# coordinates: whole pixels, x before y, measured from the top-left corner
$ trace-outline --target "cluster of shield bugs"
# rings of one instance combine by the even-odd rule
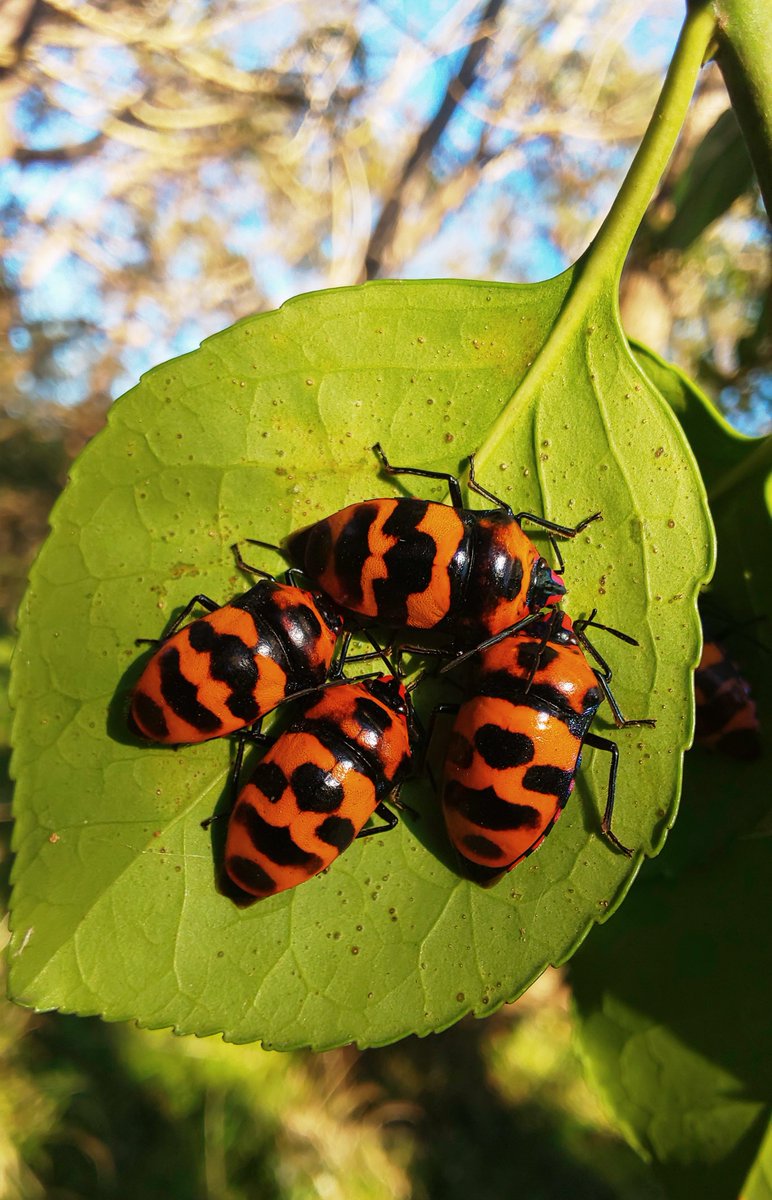
[[[358,502],[288,536],[281,547],[249,540],[282,552],[291,564],[285,583],[246,564],[236,548],[238,565],[264,577],[242,596],[220,606],[203,594],[193,597],[162,638],[132,694],[129,724],[138,735],[168,746],[232,734],[239,739],[224,860],[229,879],[250,896],[265,897],[298,885],[326,868],[356,838],[393,827],[398,819],[385,802],[424,761],[438,709],[423,735],[409,692],[397,670],[375,641],[371,657],[382,657],[388,671],[347,678],[348,640],[365,618],[397,635],[441,635],[444,644],[407,648],[443,660],[441,673],[474,659],[473,683],[457,712],[440,791],[446,826],[464,875],[490,883],[534,851],[554,826],[573,787],[584,744],[611,754],[607,801],[599,828],[614,851],[630,855],[611,829],[618,758],[617,744],[589,732],[600,702],[607,698],[618,727],[655,724],[650,719],[625,720],[610,689],[611,671],[584,632],[592,625],[636,646],[633,638],[589,618],[573,623],[560,605],[566,591],[558,538],[573,538],[601,513],[570,527],[512,508],[478,483],[469,459],[469,489],[494,506],[481,511],[464,508],[459,480],[448,473],[391,465],[379,444],[373,448],[385,472],[445,481],[451,505],[410,497],[380,498]],[[273,741],[261,732],[262,717],[287,700],[294,704],[288,727]],[[524,522],[547,531],[558,566],[553,569],[523,530]],[[245,785],[240,780],[244,748],[249,740],[269,746]],[[185,626],[197,605],[208,612]],[[367,824],[374,813],[382,824]]]

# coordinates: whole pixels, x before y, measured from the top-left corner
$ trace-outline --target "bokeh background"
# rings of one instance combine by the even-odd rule
[[[607,210],[646,126],[683,18],[681,0],[327,0],[324,6],[302,0],[4,0],[0,10],[0,831],[6,879],[10,814],[8,668],[26,575],[73,457],[101,426],[110,403],[156,363],[195,348],[204,336],[300,292],[385,276],[537,280],[561,271],[585,249]],[[661,1200],[660,1186],[607,1120],[584,1081],[572,1047],[569,997],[558,972],[549,972],[517,1005],[430,1038],[379,1050],[283,1055],[57,1015],[35,1015],[0,1002],[0,1197],[331,1200],[371,1198]],[[753,435],[772,429],[772,319],[769,227],[719,74],[707,67],[674,158],[633,248],[621,291],[625,328],[693,375],[737,428]]]

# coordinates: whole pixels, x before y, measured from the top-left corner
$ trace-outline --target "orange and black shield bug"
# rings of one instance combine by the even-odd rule
[[[470,457],[469,489],[493,503],[495,508],[477,511],[464,508],[458,478],[448,473],[390,465],[378,444],[374,447],[385,470],[392,475],[410,475],[446,481],[453,504],[448,505],[412,498],[375,499],[354,504],[288,536],[282,547],[286,556],[339,605],[387,625],[449,633],[455,647],[468,647],[519,623],[526,615],[558,602],[566,589],[560,577],[562,560],[554,571],[524,532],[521,525],[526,520],[546,529],[556,549],[555,536],[572,537],[600,515],[596,513],[575,527],[563,526],[526,512],[514,513],[510,506],[477,483]]]
[[[411,702],[401,681],[388,674],[334,685],[303,701],[303,714],[295,718],[260,761],[245,786],[237,787],[244,743],[239,749],[234,775],[237,798],[229,820],[224,863],[228,876],[241,890],[259,898],[271,896],[306,881],[329,866],[354,839],[395,827],[398,819],[383,802],[409,774],[415,735]],[[382,819],[383,825],[364,828],[373,813]]]
[[[696,717],[695,742],[708,749],[717,751],[737,760],[752,761],[760,757],[762,750],[760,725],[750,686],[743,677],[739,667],[728,654],[721,637],[711,620],[703,617],[704,642],[701,658],[694,677]]]
[[[573,788],[584,744],[607,751],[611,756],[607,801],[600,831],[617,850],[630,855],[611,829],[619,749],[613,741],[592,734],[588,729],[604,697],[609,701],[617,727],[655,725],[654,720],[625,720],[610,690],[611,670],[583,633],[590,624],[637,646],[632,638],[588,619],[575,624],[558,608],[515,635],[500,640],[481,653],[471,696],[458,707],[445,765],[442,802],[448,834],[462,861],[465,875],[484,883],[509,870],[538,847],[557,821]],[[583,650],[590,652],[597,665],[591,666]]]
[[[326,597],[266,576],[243,595],[220,607],[206,595],[195,595],[167,631],[132,692],[129,727],[139,735],[161,744],[194,743],[233,733],[257,721],[283,701],[321,686],[327,678],[343,620]],[[208,610],[206,615],[183,627],[183,623],[197,605]]]

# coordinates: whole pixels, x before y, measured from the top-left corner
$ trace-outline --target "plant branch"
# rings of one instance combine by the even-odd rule
[[[578,264],[583,285],[589,283],[596,290],[602,278],[604,287],[611,278],[617,287],[627,253],[670,158],[687,113],[698,75],[715,32],[715,21],[710,7],[703,5],[691,9],[687,16],[661,92],[642,142],[609,212],[595,238]]]
[[[418,169],[428,160],[450,121],[463,97],[471,88],[476,80],[478,67],[490,41],[492,28],[505,0],[489,0],[480,17],[474,38],[458,72],[448,85],[440,106],[435,115],[419,136],[413,150],[403,166],[400,176],[385,203],[375,228],[372,233],[365,253],[363,274],[366,279],[375,278],[381,271],[384,259],[393,243],[395,232],[402,213],[407,186]]]
[[[578,329],[600,300],[614,306],[618,303],[618,285],[625,259],[635,234],[667,164],[686,115],[698,74],[715,30],[712,10],[704,6],[689,11],[661,92],[645,135],[626,177],[596,237],[574,268],[574,278],[563,306],[532,366],[491,429],[477,456],[478,467],[482,465],[508,431],[524,403],[529,402],[556,371],[576,338]]]

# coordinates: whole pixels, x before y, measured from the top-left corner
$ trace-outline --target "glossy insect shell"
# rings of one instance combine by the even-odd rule
[[[387,624],[427,630],[451,631],[459,642],[471,643],[510,626],[530,612],[558,601],[566,588],[550,568],[515,519],[502,510],[472,511],[418,499],[390,498],[357,503],[290,535],[283,544],[288,558],[300,568],[339,605]]]
[[[388,675],[375,679],[332,687],[317,694],[267,753],[240,794],[230,818],[225,849],[225,867],[232,881],[245,891],[261,898],[299,885],[329,866],[357,835],[381,802],[405,776],[410,766],[412,732],[407,697],[401,682]]]
[[[757,759],[762,751],[759,720],[750,687],[719,641],[705,640],[701,659],[694,678],[696,711],[695,739],[698,744],[739,760],[750,761]]]
[[[199,742],[232,733],[260,718],[296,692],[321,685],[326,680],[342,620],[325,599],[293,586],[263,580],[238,599],[190,623],[162,643],[149,662],[133,692],[129,723],[140,735],[163,744]]]
[[[452,733],[445,766],[443,810],[450,839],[464,862],[466,875],[482,882],[511,869],[541,843],[558,818],[572,790],[581,755],[582,741],[603,697],[597,679],[573,633],[570,619],[563,613],[562,624],[546,646],[529,689],[525,689],[548,621],[540,622],[482,652],[472,696],[461,706]]]

